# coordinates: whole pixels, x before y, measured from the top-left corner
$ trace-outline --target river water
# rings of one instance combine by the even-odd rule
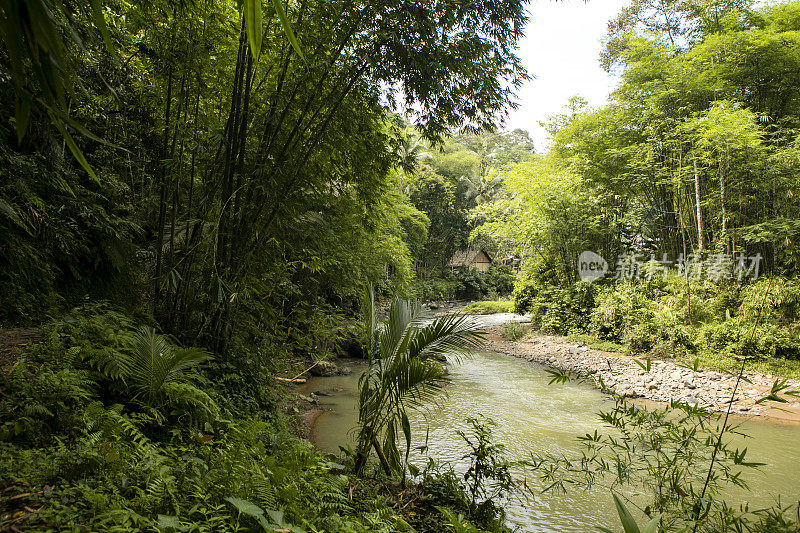
[[[438,460],[451,462],[458,471],[465,471],[466,461],[461,458],[467,451],[466,444],[454,432],[469,429],[464,419],[482,414],[495,420],[494,441],[505,445],[508,460],[525,459],[532,454],[556,453],[574,457],[580,446],[575,437],[603,428],[596,412],[612,406],[611,401],[597,390],[585,384],[574,383],[548,385],[550,377],[542,366],[508,356],[490,353],[480,353],[449,368],[453,382],[444,398],[424,412],[417,412],[411,418],[415,446],[424,443],[427,425],[429,454]],[[744,431],[754,437],[737,446],[748,446],[748,460],[768,463],[760,472],[747,471],[749,491],[736,490],[725,496],[729,503],[747,501],[756,506],[771,505],[776,502],[773,487],[780,487],[784,503],[796,502],[800,493],[800,426],[757,420],[736,419]],[[565,494],[546,493],[526,503],[511,500],[506,506],[509,522],[525,532],[583,532],[596,530],[597,525],[619,530],[619,523],[610,493],[606,489],[594,488],[590,490],[574,489]],[[352,362],[353,375],[311,379],[304,387],[304,393],[323,391],[331,395],[319,399],[325,411],[316,420],[312,428],[312,440],[322,451],[337,452],[340,445],[352,445],[357,417],[357,382],[366,365]],[[534,476],[528,476],[528,482],[538,494],[545,484]],[[425,460],[417,455],[411,462],[424,467]]]

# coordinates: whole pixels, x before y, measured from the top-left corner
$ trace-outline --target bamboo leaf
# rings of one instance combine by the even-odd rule
[[[100,32],[105,45],[110,54],[114,57],[117,58],[116,50],[110,36],[106,23],[101,0],[92,0],[91,5],[93,21]]]
[[[271,0],[274,8],[277,14],[285,34],[295,51],[305,63],[305,58],[299,43],[293,31],[285,11],[281,2],[281,0]]]
[[[263,37],[262,9],[261,0],[244,0],[244,14],[245,24],[248,40],[253,58],[259,59]]]
[[[51,117],[53,123],[62,135],[73,156],[89,175],[99,184],[100,184],[99,180],[96,175],[91,166],[85,158],[83,154],[60,120],[55,119],[55,117]]]

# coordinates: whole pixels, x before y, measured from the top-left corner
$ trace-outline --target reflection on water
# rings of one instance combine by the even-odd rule
[[[454,432],[459,429],[468,430],[466,418],[482,414],[496,421],[494,441],[505,444],[509,460],[528,458],[530,454],[556,453],[572,456],[579,447],[575,437],[601,427],[596,415],[600,409],[610,406],[610,400],[593,388],[579,384],[548,385],[549,377],[543,367],[518,359],[496,354],[483,353],[450,367],[453,383],[439,404],[411,417],[416,447],[424,442],[426,422],[429,427],[428,440],[429,454],[438,460],[452,462],[458,470],[465,470],[465,462],[461,458],[467,451],[466,445]],[[800,488],[800,456],[797,449],[800,426],[750,420],[743,422],[743,429],[753,437],[740,446],[748,446],[748,460],[769,463],[761,473],[749,473],[750,492],[731,492],[729,497],[738,501],[745,499],[756,505],[773,504],[772,487],[778,487],[788,501],[796,501]],[[525,505],[511,501],[507,507],[509,521],[525,532],[583,532],[595,530],[597,525],[618,529],[618,522],[610,494],[604,489],[597,488],[590,491],[573,490],[566,494],[546,494]],[[356,406],[358,377],[365,365],[355,364],[353,375],[314,379],[305,386],[304,393],[320,390],[333,394],[320,400],[323,407],[330,410],[319,416],[312,431],[312,440],[322,450],[336,452],[340,445],[353,444],[353,431],[357,418]],[[545,485],[534,477],[530,477],[529,484],[540,489]],[[426,462],[418,456],[411,461],[420,466]]]

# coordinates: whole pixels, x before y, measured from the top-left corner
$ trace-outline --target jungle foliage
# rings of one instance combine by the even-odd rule
[[[412,293],[416,254],[427,245],[431,219],[411,203],[407,186],[409,128],[428,145],[440,145],[451,132],[471,134],[493,127],[503,116],[511,94],[527,76],[513,50],[527,18],[522,0],[468,2],[401,2],[206,0],[193,2],[29,0],[0,2],[0,99],[5,102],[0,119],[0,340],[14,326],[39,326],[45,340],[23,353],[1,354],[0,453],[3,528],[196,531],[398,531],[411,529],[387,501],[394,497],[381,484],[355,489],[343,466],[326,459],[292,435],[279,398],[287,396],[270,378],[292,358],[322,358],[337,350],[338,333],[348,334],[365,280],[374,283],[380,295]],[[429,530],[441,531],[444,515],[433,508]]]
[[[88,298],[106,298],[128,306],[149,308],[163,330],[189,343],[226,353],[237,335],[265,331],[278,336],[303,322],[304,305],[355,306],[364,278],[401,293],[409,289],[413,274],[412,250],[426,245],[429,219],[408,201],[402,174],[409,160],[401,145],[408,142],[406,120],[413,121],[415,135],[434,145],[453,129],[468,132],[493,126],[502,116],[512,90],[527,76],[512,51],[526,19],[522,3],[516,0],[476,4],[312,2],[269,3],[216,1],[188,3],[100,2],[78,7],[55,0],[2,4],[2,100],[17,104],[2,111],[0,225],[2,321],[32,324]]]
[[[429,236],[425,244],[415,255],[418,275],[423,281],[447,278],[447,265],[454,252],[472,247],[483,247],[492,254],[498,249],[493,239],[470,239],[470,232],[480,221],[473,216],[473,208],[503,197],[508,193],[499,170],[514,164],[529,160],[534,154],[534,146],[526,130],[504,132],[456,135],[440,144],[427,143],[412,132],[413,148],[406,149],[409,161],[415,163],[414,171],[405,173],[405,186],[412,204],[430,219]],[[460,298],[474,298],[477,296],[456,296]]]
[[[787,315],[766,314],[758,325],[757,346],[744,346],[745,339],[757,320],[752,310],[761,300],[794,302],[798,269],[800,203],[797,194],[800,159],[800,78],[800,5],[791,1],[767,5],[741,1],[719,3],[691,0],[664,3],[636,0],[610,24],[603,60],[605,67],[620,74],[621,81],[607,105],[594,109],[577,97],[546,125],[553,138],[549,153],[500,171],[509,194],[477,207],[474,215],[485,222],[473,231],[473,238],[494,239],[502,254],[514,254],[524,258],[515,293],[518,310],[533,311],[535,325],[553,334],[582,333],[629,346],[631,350],[669,356],[702,354],[722,365],[731,354],[774,360],[778,370],[784,360],[800,358],[797,315],[792,305],[766,303],[770,309],[786,309]],[[700,275],[676,268],[679,259],[710,265],[726,256],[736,265],[739,257],[760,258],[758,275],[737,276],[732,267]],[[584,251],[595,252],[607,260],[611,274],[591,286],[578,282],[577,258]],[[619,257],[638,258],[642,269],[626,276]],[[664,257],[671,266],[669,276],[658,269]]]

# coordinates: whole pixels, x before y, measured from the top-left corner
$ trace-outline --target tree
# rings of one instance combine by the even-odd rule
[[[511,92],[527,77],[513,51],[526,17],[521,0],[490,1],[477,5],[327,2],[292,3],[213,0],[205,3],[109,2],[74,8],[58,0],[3,3],[1,71],[9,74],[0,88],[7,100],[21,100],[15,117],[6,109],[2,123],[29,134],[16,140],[4,126],[3,161],[6,168],[26,168],[0,189],[2,241],[21,253],[4,273],[4,295],[34,284],[26,276],[30,264],[47,263],[44,288],[69,285],[72,299],[105,286],[95,281],[120,265],[136,265],[118,275],[130,283],[125,296],[147,305],[164,329],[187,341],[225,352],[243,316],[283,322],[303,300],[340,302],[356,292],[350,276],[341,276],[341,287],[331,288],[337,273],[350,272],[355,276],[384,272],[388,283],[400,290],[412,274],[408,243],[424,234],[425,220],[398,191],[396,173],[423,144],[439,141],[453,129],[469,131],[491,126],[502,117]],[[396,129],[394,112],[407,109],[417,131],[405,154],[396,148],[404,133]],[[371,260],[369,242],[381,242],[381,252]],[[63,133],[60,126],[86,134],[74,138]],[[87,180],[84,172],[91,169],[98,182]],[[64,159],[66,149],[82,155]],[[102,271],[96,277],[88,264]]]
[[[369,369],[359,379],[359,407],[358,434],[355,473],[360,473],[366,463],[370,449],[374,448],[387,475],[397,471],[404,474],[412,439],[408,412],[435,399],[449,379],[440,359],[444,357],[454,359],[465,356],[482,345],[483,334],[478,329],[478,324],[467,315],[452,315],[436,318],[428,324],[418,322],[420,307],[410,301],[397,299],[393,300],[386,323],[377,328],[372,287],[367,286],[364,307]],[[402,458],[398,447],[402,433],[405,443],[405,451]]]

